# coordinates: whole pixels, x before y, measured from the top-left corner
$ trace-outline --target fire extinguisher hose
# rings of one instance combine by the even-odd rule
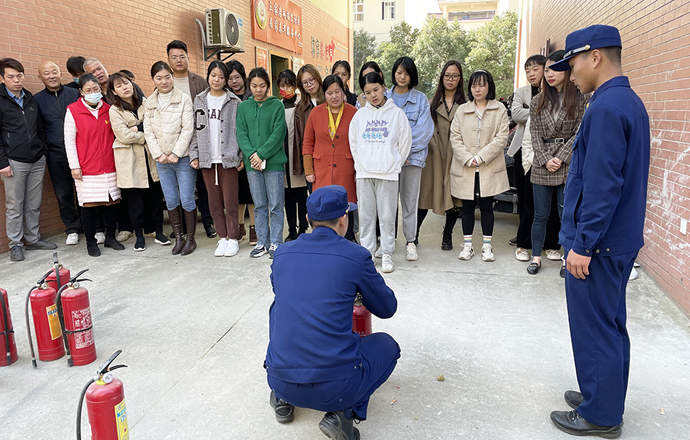
[[[91,384],[95,383],[95,379],[91,378],[83,388],[80,395],[79,399],[77,416],[76,421],[76,436],[77,440],[82,440],[81,433],[81,418],[84,398],[87,391]]]
[[[7,365],[10,365],[12,363],[11,359],[10,336],[11,333],[14,333],[14,329],[9,327],[9,321],[7,309],[7,305],[5,302],[4,296],[0,293],[0,301],[2,309],[3,325],[4,330],[0,334],[3,334],[5,336],[5,340],[7,360]]]
[[[52,271],[48,271],[37,283],[35,287],[34,285],[28,292],[25,304],[25,318],[27,329],[28,339],[30,347],[31,356],[33,368],[36,369],[37,365],[35,353],[33,343],[30,324],[29,311],[30,297],[32,292],[36,289],[41,287],[45,281]],[[55,253],[53,258],[57,258],[57,253]],[[59,283],[59,277],[58,280]]]

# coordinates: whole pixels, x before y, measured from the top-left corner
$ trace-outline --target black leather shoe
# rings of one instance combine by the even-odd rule
[[[564,393],[564,398],[566,402],[571,408],[576,409],[584,401],[584,397],[579,391],[569,390]]]
[[[16,245],[11,248],[10,256],[10,260],[13,261],[22,261],[25,259],[23,250],[22,246],[18,245]]]
[[[337,412],[327,412],[319,424],[319,427],[324,435],[329,438],[336,440],[359,440],[360,436],[359,431],[353,426],[353,419],[347,419],[344,414],[344,410]]]
[[[517,236],[509,240],[509,245],[513,246],[517,246]]]
[[[561,278],[565,278],[565,275],[566,269],[565,265],[562,265],[560,269],[560,276]]]
[[[205,231],[208,238],[213,238],[217,236],[217,233],[213,224],[208,224],[210,225],[204,225]]]
[[[120,251],[125,249],[125,246],[118,242],[115,237],[106,237],[106,240],[104,244],[104,247],[112,248],[114,250]]]
[[[284,241],[287,242],[297,239],[298,235],[297,231],[295,230],[291,231],[290,231],[287,237],[286,237]]]
[[[528,266],[527,268],[527,272],[532,275],[537,275],[542,265],[535,262],[531,262]]]
[[[452,236],[452,230],[450,230],[447,234],[445,226],[444,228],[442,238],[441,250],[445,251],[449,251],[453,249]]]
[[[614,426],[604,426],[592,424],[588,422],[580,416],[576,409],[572,411],[553,411],[550,416],[553,423],[562,431],[572,435],[581,436],[598,436],[609,439],[614,439],[620,437],[622,430],[622,423]]]
[[[89,255],[90,256],[94,257],[98,257],[102,254],[101,253],[97,243],[96,242],[89,244],[87,242],[87,251]]]
[[[36,242],[29,244],[26,245],[26,250],[53,250],[58,248],[57,244],[47,242],[42,239],[39,238]]]
[[[276,397],[274,392],[271,391],[269,402],[272,408],[274,409],[276,418],[279,423],[288,423],[294,421],[294,411],[295,407],[289,404],[283,400]]]

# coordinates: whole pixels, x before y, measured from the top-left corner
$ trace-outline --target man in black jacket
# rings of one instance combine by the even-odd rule
[[[79,99],[79,91],[62,85],[60,80],[61,76],[58,65],[50,61],[42,62],[38,69],[39,78],[45,84],[45,89],[33,96],[38,104],[41,121],[45,131],[47,146],[47,165],[58,205],[61,218],[66,227],[67,245],[77,245],[79,240],[80,220],[75,202],[74,185],[65,150],[64,139],[64,123],[66,107]]]
[[[31,93],[23,88],[24,78],[24,68],[20,62],[11,58],[0,59],[0,74],[4,83],[0,85],[0,173],[4,186],[7,217],[6,228],[11,249],[10,260],[15,261],[24,260],[22,237],[27,241],[26,250],[38,249],[51,250],[57,248],[55,244],[46,242],[39,237],[39,217],[46,163],[45,154],[45,137],[36,102]]]

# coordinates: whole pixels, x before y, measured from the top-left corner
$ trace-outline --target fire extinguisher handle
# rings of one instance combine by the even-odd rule
[[[52,269],[47,272],[46,273],[42,278],[37,281],[37,285],[40,286],[44,283],[46,279],[53,271],[53,269]]]
[[[101,365],[97,371],[97,376],[101,376],[111,369],[112,368],[109,368],[111,363],[116,359],[119,354],[121,354],[122,350],[118,350],[112,355],[111,355],[109,359],[102,365]]]
[[[56,252],[54,252],[53,257],[53,263],[54,265],[58,265],[59,263],[58,257],[58,253]]]
[[[86,279],[80,279],[78,278],[90,269],[86,269],[79,272],[75,275],[69,280],[70,282],[71,283],[83,281],[90,281],[92,280]]]

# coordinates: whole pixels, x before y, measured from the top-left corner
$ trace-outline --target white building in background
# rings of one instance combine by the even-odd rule
[[[357,30],[364,29],[370,34],[376,37],[376,44],[386,41],[390,41],[389,34],[391,27],[404,21],[405,15],[406,3],[411,3],[413,2],[402,0],[352,0],[353,26],[353,30]]]
[[[458,21],[463,29],[468,30],[472,30],[477,29],[497,15],[509,10],[517,12],[520,6],[520,0],[497,0],[493,1],[485,0],[437,0],[439,12],[432,12],[428,15],[438,16],[443,18],[450,22],[454,21]]]

